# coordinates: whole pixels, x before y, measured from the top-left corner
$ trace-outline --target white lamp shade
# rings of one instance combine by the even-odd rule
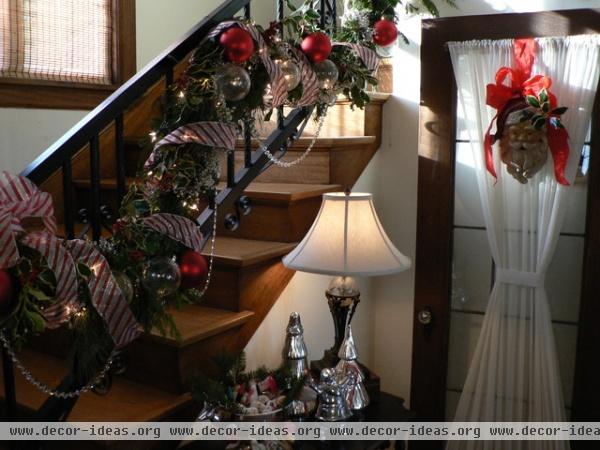
[[[400,252],[388,238],[378,218],[373,205],[371,193],[352,193],[348,195],[341,192],[324,194],[322,204],[317,217],[307,234],[295,249],[283,258],[284,266],[300,271],[333,275],[362,276],[384,275],[399,272],[410,268],[411,260]]]

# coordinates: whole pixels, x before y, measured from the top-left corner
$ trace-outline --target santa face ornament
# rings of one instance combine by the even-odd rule
[[[525,110],[512,112],[507,118],[499,142],[500,153],[502,162],[506,165],[508,173],[521,183],[524,184],[544,167],[547,160],[549,150],[547,136],[546,125],[538,129],[533,126],[530,120],[522,120]]]

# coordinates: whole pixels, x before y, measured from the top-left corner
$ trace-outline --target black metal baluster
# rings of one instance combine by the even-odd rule
[[[14,369],[12,359],[4,347],[2,347],[3,370],[6,414],[6,421],[13,421],[17,419],[17,412],[16,393],[14,373]]]
[[[62,166],[63,186],[63,203],[64,213],[65,235],[67,239],[73,239],[75,234],[74,229],[74,224],[75,220],[74,217],[75,207],[73,197],[72,168],[71,159],[69,158],[65,160]]]
[[[277,9],[276,11],[277,15],[277,19],[280,23],[279,29],[280,37],[283,38],[283,26],[281,22],[283,21],[285,12],[284,7],[284,0],[277,0]],[[277,110],[277,124],[279,129],[283,129],[284,125],[284,111],[283,106],[279,106]]]
[[[331,17],[331,24],[332,30],[334,33],[337,29],[337,1],[335,0],[331,0],[331,7],[330,11]]]
[[[320,3],[319,13],[320,15],[320,28],[324,30],[326,27],[327,22],[326,17],[326,0],[321,0]]]
[[[251,18],[251,5],[249,2],[244,8],[244,16],[246,20],[250,20]]]
[[[172,98],[175,93],[171,90],[171,86],[173,83],[174,73],[172,64],[171,63],[167,69],[166,67],[165,76],[165,93],[166,105],[171,104]],[[169,109],[165,109],[165,117],[168,122],[172,119],[172,111]]]
[[[126,191],[125,176],[125,159],[124,130],[123,113],[120,114],[115,117],[115,153],[116,173],[117,189],[118,205],[120,205]]]
[[[247,168],[251,166],[252,162],[252,143],[251,138],[252,140],[251,131],[247,124],[244,128],[244,166]]]
[[[235,151],[231,150],[227,152],[227,187],[231,187],[235,186]]]
[[[89,215],[91,223],[92,235],[92,239],[95,241],[99,240],[101,233],[101,203],[100,180],[100,167],[99,144],[99,137],[97,133],[90,141],[90,166],[91,188],[91,211],[89,211]]]

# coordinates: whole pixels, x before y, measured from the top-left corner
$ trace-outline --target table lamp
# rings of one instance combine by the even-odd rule
[[[360,299],[360,292],[353,276],[372,276],[396,273],[410,268],[411,260],[400,252],[388,238],[377,216],[372,200],[372,195],[368,193],[352,193],[348,191],[324,194],[322,204],[318,215],[307,234],[297,247],[283,258],[283,263],[286,267],[300,271],[334,276],[325,294],[334,321],[335,339],[333,347],[325,351],[323,359],[313,362],[313,368],[320,369],[335,366],[339,360],[338,353],[345,334],[345,328],[351,321]]]

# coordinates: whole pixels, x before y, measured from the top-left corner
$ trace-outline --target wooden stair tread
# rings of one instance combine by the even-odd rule
[[[254,182],[249,184],[248,188],[244,192],[249,198],[257,200],[279,202],[291,202],[309,198],[320,197],[325,193],[339,191],[343,188],[338,184],[314,184],[292,183],[270,183]],[[219,189],[225,188],[225,182],[219,182]]]
[[[249,184],[244,193],[253,199],[269,201],[289,202],[316,197],[328,192],[339,191],[342,187],[337,184],[311,184],[289,183],[268,183],[254,182]],[[104,178],[100,180],[100,189],[112,190],[116,189],[117,183],[115,178]],[[73,179],[74,185],[78,187],[89,188],[91,183],[90,179]],[[219,191],[225,187],[225,182],[219,182],[218,187]],[[136,178],[126,178],[126,184],[131,184]]]
[[[190,394],[174,394],[124,379],[119,377],[115,377],[110,391],[105,395],[97,395],[91,392],[83,394],[77,402],[69,417],[69,421],[113,421],[117,422],[136,421],[157,421],[165,418],[191,401]],[[50,386],[58,385],[67,372],[67,362],[58,358],[27,349],[20,351],[18,356],[24,364],[31,369],[35,376]],[[30,412],[36,411],[48,397],[32,385],[15,369],[16,395],[19,406]],[[4,399],[4,389],[3,374],[0,373],[1,386],[0,393]]]
[[[207,307],[196,305],[190,305],[178,310],[175,307],[169,310],[180,334],[181,339],[162,336],[157,330],[153,330],[147,337],[151,339],[167,343],[176,346],[183,346],[191,344],[218,334],[230,329],[241,325],[247,322],[255,313],[247,311],[234,312],[216,308]]]
[[[254,240],[217,236],[215,243],[215,261],[223,265],[238,267],[243,267],[258,264],[272,259],[281,257],[290,252],[298,243],[289,243]],[[210,253],[210,242],[206,244],[203,253],[207,258]]]

